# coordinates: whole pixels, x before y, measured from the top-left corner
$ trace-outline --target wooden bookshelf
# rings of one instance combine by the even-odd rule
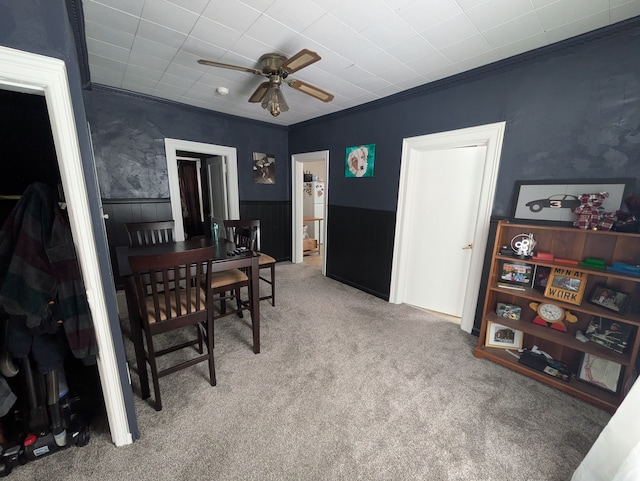
[[[523,233],[532,234],[537,243],[535,251],[554,253],[555,258],[583,261],[587,257],[601,259],[610,267],[615,261],[635,265],[640,264],[640,234],[585,230],[571,227],[556,227],[515,223],[499,221],[489,274],[478,343],[474,353],[475,357],[488,359],[596,405],[613,413],[623,400],[623,387],[632,375],[637,362],[640,345],[640,276],[627,275],[609,270],[559,263],[554,260],[537,261],[530,258],[521,259],[500,254],[502,246],[509,246],[513,237]],[[490,322],[522,333],[523,348],[530,349],[536,346],[569,367],[573,374],[571,380],[567,382],[519,363],[517,348],[505,349],[486,345],[487,331]],[[583,297],[579,305],[545,297],[543,288],[535,284],[535,271],[540,267],[552,268],[563,267],[586,275]],[[631,335],[622,354],[592,341],[583,342],[575,337],[580,330],[584,335],[594,315],[630,326]],[[621,372],[617,392],[612,392],[577,378],[584,353],[621,365]],[[532,322],[537,314],[530,303],[550,303],[560,307],[577,318],[575,323],[565,322],[567,333]],[[499,286],[504,261],[531,265],[534,273],[534,282],[523,289],[507,289]],[[628,294],[630,300],[623,312],[615,312],[590,302],[595,286],[603,286]],[[506,318],[496,315],[496,307],[499,302],[521,307],[520,319]]]

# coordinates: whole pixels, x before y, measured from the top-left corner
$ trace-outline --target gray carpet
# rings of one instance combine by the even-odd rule
[[[461,331],[457,325],[406,305],[394,305],[322,276],[318,270],[306,265],[278,264],[277,307],[262,302],[262,353],[252,354],[250,324],[231,316],[216,324],[216,362],[218,386],[209,387],[206,363],[161,379],[164,410],[156,413],[149,403],[140,399],[137,374],[132,373],[141,438],[131,445],[119,448],[112,446],[105,419],[92,424],[92,439],[87,447],[69,449],[17,468],[10,476],[15,480],[384,480],[452,480],[567,481],[611,416],[606,412],[489,361],[474,359],[471,353],[478,339]],[[130,343],[125,339],[129,359],[134,359]]]

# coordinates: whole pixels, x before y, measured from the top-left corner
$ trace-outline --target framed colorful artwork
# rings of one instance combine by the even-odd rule
[[[503,283],[512,284],[524,287],[531,287],[533,279],[533,274],[534,266],[525,263],[508,261],[502,261],[499,277],[499,282]]]
[[[345,167],[345,177],[374,177],[375,151],[375,144],[367,144],[365,145],[355,146],[346,148]]]

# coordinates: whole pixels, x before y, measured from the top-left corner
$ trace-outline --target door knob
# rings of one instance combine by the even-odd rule
[[[472,249],[472,243],[470,243],[461,249],[466,250]]]

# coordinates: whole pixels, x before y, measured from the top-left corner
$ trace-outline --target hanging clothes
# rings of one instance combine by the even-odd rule
[[[71,353],[86,365],[96,363],[97,343],[84,285],[78,263],[68,220],[58,206],[54,189],[43,183],[34,183],[27,188],[0,231],[0,306],[15,320],[16,316],[23,318],[28,333],[50,332],[52,323],[62,324]]]

